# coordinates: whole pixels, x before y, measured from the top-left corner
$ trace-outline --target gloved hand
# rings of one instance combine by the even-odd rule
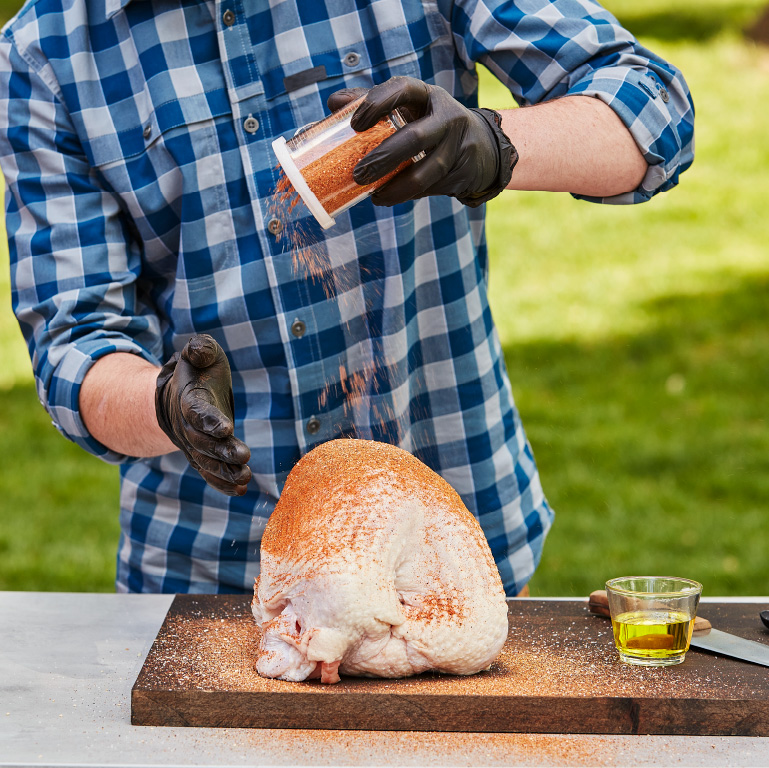
[[[228,495],[243,495],[252,474],[247,464],[250,457],[250,449],[233,435],[234,408],[230,368],[223,349],[210,335],[200,334],[191,338],[180,353],[174,354],[162,368],[157,380],[155,396],[156,414],[160,427],[176,446],[182,450],[190,463],[212,487]]]
[[[395,77],[368,90],[365,100],[352,116],[351,125],[357,131],[367,130],[397,107],[404,108],[412,122],[386,139],[356,165],[352,176],[358,184],[368,184],[394,170],[402,163],[425,150],[427,157],[405,169],[371,196],[375,204],[388,206],[429,195],[452,195],[468,206],[475,207],[499,194],[508,184],[518,157],[514,147],[502,130],[500,116],[492,110],[466,108],[443,89],[409,77]],[[362,89],[348,89],[332,94],[328,101],[330,108],[337,109],[363,93]]]

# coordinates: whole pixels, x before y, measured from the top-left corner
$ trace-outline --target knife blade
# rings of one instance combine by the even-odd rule
[[[740,660],[765,666],[769,666],[769,646],[728,633],[720,630],[714,629],[708,620],[699,616],[695,618],[694,629],[691,640],[691,646],[700,649],[735,658]],[[588,608],[592,614],[606,617],[610,617],[607,594],[605,590],[596,590],[590,594],[588,601]]]

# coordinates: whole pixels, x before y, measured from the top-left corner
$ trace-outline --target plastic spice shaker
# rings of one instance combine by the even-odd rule
[[[369,130],[359,133],[350,128],[350,118],[365,97],[360,97],[324,119],[301,128],[289,142],[281,136],[272,142],[273,149],[285,173],[295,190],[324,229],[330,228],[339,214],[368,197],[397,173],[420,157],[413,158],[372,184],[360,185],[353,180],[352,172],[358,161],[406,123],[401,113],[396,109]]]

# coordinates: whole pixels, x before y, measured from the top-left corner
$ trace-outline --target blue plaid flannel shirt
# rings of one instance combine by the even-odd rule
[[[0,160],[6,180],[14,307],[30,351],[41,401],[62,434],[101,458],[121,465],[121,506],[117,582],[118,591],[248,592],[258,571],[259,539],[289,469],[313,445],[342,435],[394,442],[411,451],[450,481],[482,524],[509,595],[525,586],[537,566],[552,516],[516,409],[487,298],[487,259],[483,208],[471,210],[444,196],[383,209],[364,202],[341,216],[333,228],[322,233],[300,205],[290,213],[271,202],[278,175],[270,141],[326,115],[326,98],[340,87],[370,86],[400,74],[441,85],[467,106],[477,105],[477,62],[489,68],[524,106],[569,94],[593,95],[609,104],[629,128],[650,166],[638,190],[603,202],[636,203],[672,186],[692,159],[693,112],[686,85],[677,70],[647,51],[602,8],[590,0],[457,0],[453,2],[328,0],[31,0],[5,28],[0,45]],[[227,352],[232,369],[237,433],[252,449],[253,480],[246,496],[231,499],[209,488],[178,452],[149,460],[117,455],[90,437],[77,410],[80,384],[94,361],[114,351],[135,353],[159,365],[198,331],[212,334]],[[321,274],[307,272],[305,252],[293,252],[288,232],[311,229]]]

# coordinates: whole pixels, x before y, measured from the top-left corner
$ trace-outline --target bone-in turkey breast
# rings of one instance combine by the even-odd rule
[[[498,655],[507,637],[507,607],[500,577],[480,525],[447,482],[408,452],[385,443],[341,438],[321,445],[302,458],[291,471],[264,532],[261,548],[261,573],[256,583],[252,611],[263,632],[256,669],[262,676],[294,681],[320,677],[323,682],[336,683],[340,674],[396,678],[431,670],[464,676],[487,668]]]

